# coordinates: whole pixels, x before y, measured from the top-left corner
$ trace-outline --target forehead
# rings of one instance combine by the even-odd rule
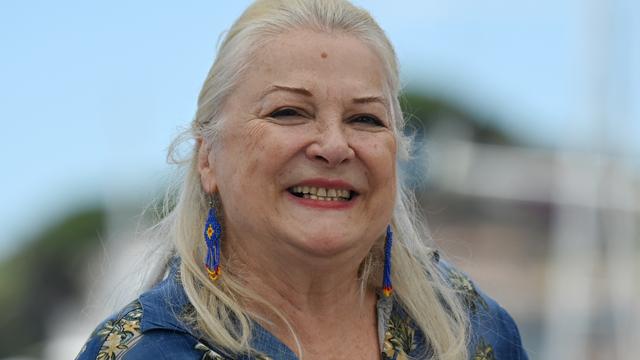
[[[370,49],[368,45],[353,36],[340,33],[332,34],[309,31],[293,31],[272,38],[257,50],[253,55],[252,64],[245,75],[245,80],[251,82],[262,90],[267,86],[277,82],[296,86],[302,86],[316,92],[353,92],[369,95],[373,93],[382,94],[384,90],[385,71],[379,58],[374,51]]]

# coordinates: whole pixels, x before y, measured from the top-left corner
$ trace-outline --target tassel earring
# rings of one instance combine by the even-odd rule
[[[205,265],[208,275],[211,280],[216,280],[220,274],[220,241],[222,229],[216,215],[216,211],[213,202],[212,195],[210,195],[209,202],[210,209],[209,210],[207,219],[204,228],[204,239],[206,244],[207,250],[205,261]]]
[[[388,225],[386,232],[385,246],[384,257],[385,255],[384,262],[383,285],[383,294],[387,297],[391,296],[393,289],[391,281],[391,250],[393,238],[393,234],[391,229],[391,225]]]

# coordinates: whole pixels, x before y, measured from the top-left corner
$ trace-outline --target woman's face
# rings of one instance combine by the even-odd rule
[[[200,172],[205,191],[218,191],[224,208],[224,231],[228,240],[263,249],[273,246],[321,257],[344,253],[363,257],[375,241],[381,237],[392,216],[395,194],[396,140],[391,129],[390,106],[384,90],[384,72],[381,62],[369,48],[352,36],[300,31],[281,35],[257,51],[248,70],[225,103],[219,140],[210,152],[201,151]]]

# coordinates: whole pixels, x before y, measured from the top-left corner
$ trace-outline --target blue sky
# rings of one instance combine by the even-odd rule
[[[146,199],[170,172],[165,162],[165,151],[173,136],[190,121],[194,113],[197,94],[213,58],[219,36],[250,1],[183,1],[179,3],[166,1],[11,1],[0,3],[0,119],[2,123],[0,150],[2,156],[0,254],[10,252],[24,239],[72,209],[91,202],[133,198]],[[506,0],[370,1],[355,1],[372,12],[396,46],[406,84],[448,97],[499,120],[507,128],[533,144],[586,149],[599,129],[606,129],[606,149],[638,158],[640,148],[640,7],[635,0],[590,1],[580,0],[523,0],[515,2]],[[608,77],[598,83],[595,69],[605,69]],[[602,127],[593,126],[599,114],[608,121]],[[608,34],[608,41],[598,42],[598,34]],[[596,101],[598,94],[608,94],[605,101]]]

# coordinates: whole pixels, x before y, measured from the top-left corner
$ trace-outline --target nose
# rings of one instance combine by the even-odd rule
[[[325,124],[320,126],[314,142],[309,145],[306,150],[306,156],[313,161],[318,161],[327,167],[333,168],[354,158],[355,152],[351,147],[341,123]]]

